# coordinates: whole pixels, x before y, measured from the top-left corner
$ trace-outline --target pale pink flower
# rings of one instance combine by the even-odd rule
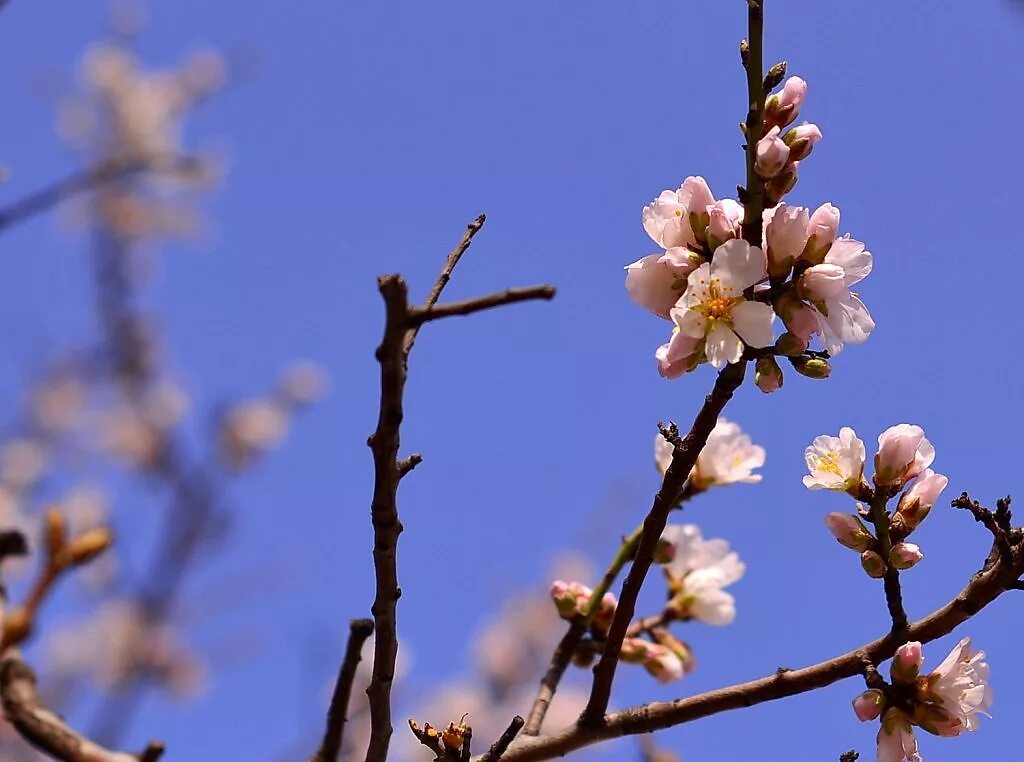
[[[900,646],[894,655],[891,667],[891,676],[894,682],[912,684],[917,678],[924,660],[922,644],[917,641],[910,641]]]
[[[799,353],[806,350],[813,335],[819,332],[819,312],[789,292],[779,297],[774,303],[774,308],[776,312],[782,319],[789,335],[778,348],[786,353]],[[786,347],[786,340],[793,346]]]
[[[807,208],[780,204],[774,208],[765,212],[765,221],[764,234],[768,263],[768,272],[773,277],[784,278],[790,271],[794,262],[802,253],[807,243],[808,237],[809,212]]]
[[[736,424],[721,417],[709,436],[706,444],[699,454],[694,468],[689,477],[691,485],[699,489],[706,489],[713,486],[722,486],[739,482],[746,483],[756,483],[761,481],[762,475],[753,472],[764,465],[766,456],[764,448],[753,444],[752,439]]]
[[[669,342],[658,347],[655,354],[660,376],[671,379],[676,378],[692,370],[701,362],[703,350],[702,346],[703,342],[698,339],[683,333],[678,326],[674,326]]]
[[[670,311],[685,290],[687,283],[686,277],[703,261],[700,255],[684,247],[673,247],[661,254],[652,254],[626,266],[626,289],[633,301],[662,318],[669,319]]]
[[[913,531],[924,519],[948,483],[948,477],[934,472],[931,468],[927,468],[917,476],[912,485],[900,498],[897,511],[900,518],[908,532]]]
[[[823,138],[820,129],[816,124],[805,123],[788,131],[784,137],[784,141],[790,149],[789,161],[798,162],[809,156],[817,142]]]
[[[786,80],[781,91],[768,97],[765,106],[765,123],[769,126],[785,127],[795,121],[806,96],[807,84],[801,77],[793,76]]]
[[[874,482],[879,485],[898,485],[916,476],[930,466],[934,460],[935,454],[934,447],[924,435],[923,429],[918,426],[904,423],[893,426],[885,430],[878,438],[879,448],[874,460],[875,464]],[[928,486],[934,486],[934,482]]]
[[[809,473],[803,477],[803,484],[811,490],[825,489],[841,491],[847,491],[858,486],[862,480],[865,457],[865,445],[856,435],[855,431],[849,427],[843,427],[838,437],[823,435],[817,437],[805,451],[805,460]]]
[[[877,762],[924,762],[918,751],[918,745],[909,721],[905,714],[897,709],[893,708],[886,711],[883,717],[882,725],[877,737]]]
[[[551,585],[550,594],[560,616],[565,619],[570,620],[579,615],[585,615],[594,592],[591,588],[578,582],[566,582],[562,580],[555,580]],[[594,624],[600,628],[606,628],[613,618],[617,602],[616,596],[610,592],[604,594],[594,619]]]
[[[764,279],[767,275],[765,256],[761,249],[751,246],[743,239],[733,239],[716,249],[711,263],[704,263],[689,275],[687,290],[671,314],[681,333],[692,338],[705,340],[705,353],[709,362],[717,369],[741,359],[745,343],[753,347],[765,347],[772,343],[772,324],[774,313],[770,306],[744,299],[743,291]]]
[[[780,136],[780,127],[774,126],[758,142],[756,148],[755,169],[762,178],[772,178],[779,174],[786,165],[790,158],[791,149]]]
[[[838,208],[829,203],[820,206],[810,217],[807,227],[807,244],[801,258],[813,265],[821,263],[837,236],[840,222],[840,212]]]
[[[844,237],[833,242],[821,264],[813,265],[804,272],[798,283],[798,290],[801,296],[813,303],[819,312],[819,331],[826,347],[831,354],[838,354],[846,343],[863,344],[876,326],[866,307],[860,299],[850,288],[871,273],[873,262],[871,254],[864,250],[864,244],[848,237]]]
[[[994,698],[989,682],[989,669],[984,652],[972,650],[970,638],[964,638],[952,650],[943,662],[926,679],[927,692],[949,715],[959,721],[958,731],[949,734],[977,730],[979,726],[979,715],[987,716]]]
[[[644,668],[660,683],[667,684],[682,678],[685,673],[685,667],[683,662],[676,653],[667,647],[660,644],[643,641],[645,645],[646,654],[643,663]]]
[[[694,618],[709,624],[722,625],[731,623],[735,617],[735,602],[732,595],[722,589],[739,580],[745,571],[745,566],[736,553],[730,551],[728,543],[721,539],[704,540],[696,525],[673,525],[666,528],[663,537],[676,545],[675,557],[664,568],[673,597],[670,606],[679,618]]]
[[[886,702],[882,691],[875,689],[869,689],[858,696],[853,702],[854,711],[856,715],[861,722],[867,722],[878,718],[883,710]]]
[[[701,177],[690,176],[686,179],[677,191],[665,190],[660,196],[644,208],[642,216],[643,226],[652,239],[664,249],[683,246],[694,247],[698,245],[708,224],[708,207],[715,201],[705,180]],[[700,239],[695,231],[701,235]]]
[[[913,543],[899,542],[894,545],[889,554],[889,561],[896,569],[903,570],[910,569],[924,558],[919,546]]]
[[[769,394],[782,388],[784,381],[783,373],[776,360],[772,357],[762,357],[757,360],[755,375],[755,385],[764,393]]]
[[[874,539],[858,516],[836,512],[831,512],[825,516],[826,526],[840,544],[848,548],[861,552],[869,548]]]
[[[741,226],[744,214],[744,209],[739,203],[732,199],[721,199],[708,207],[709,220],[707,229],[708,245],[713,249],[728,240],[739,237],[741,233]]]

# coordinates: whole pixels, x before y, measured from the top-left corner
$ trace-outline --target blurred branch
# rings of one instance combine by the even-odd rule
[[[343,735],[352,688],[364,643],[373,634],[374,622],[368,619],[357,619],[350,622],[350,632],[343,661],[340,669],[328,711],[326,731],[319,749],[311,758],[310,762],[337,762],[343,742]]]
[[[485,754],[481,755],[480,762],[498,762],[524,725],[525,721],[521,716],[516,715],[506,729]]]
[[[95,743],[71,728],[58,716],[42,705],[36,689],[36,676],[29,666],[22,660],[16,649],[8,649],[0,663],[0,695],[5,716],[23,738],[36,749],[62,762],[156,762],[165,751],[161,742],[150,742],[143,752],[136,754],[108,750]]]
[[[416,332],[423,323],[449,316],[469,314],[476,311],[528,299],[553,298],[555,291],[551,286],[508,290],[487,296],[439,306],[435,304],[459,259],[483,220],[478,218],[467,230],[460,245],[449,256],[423,308],[409,306],[407,285],[399,275],[385,275],[378,278],[378,286],[385,304],[385,326],[382,340],[375,353],[380,366],[381,394],[377,427],[368,440],[374,460],[374,486],[371,511],[374,534],[373,553],[376,582],[375,599],[372,608],[375,626],[374,659],[371,681],[367,693],[370,705],[371,729],[366,762],[382,762],[386,759],[392,733],[391,692],[397,655],[397,603],[401,594],[397,572],[397,542],[402,531],[397,502],[399,481],[410,471],[415,458],[399,461],[400,427],[404,416],[403,401],[409,354]]]
[[[796,670],[778,670],[760,679],[730,686],[670,702],[655,702],[609,714],[601,723],[575,725],[555,735],[536,738],[520,737],[510,748],[504,757],[505,762],[537,762],[563,756],[572,751],[609,739],[652,732],[720,713],[819,689],[844,679],[864,674],[867,665],[876,665],[892,657],[901,643],[912,640],[928,643],[950,633],[1008,590],[1016,589],[1024,569],[1024,530],[1014,527],[1007,534],[1011,542],[1011,552],[1008,559],[998,552],[999,536],[994,532],[993,549],[982,570],[976,573],[955,599],[931,614],[910,624],[902,634],[890,632],[876,640],[835,658]]]

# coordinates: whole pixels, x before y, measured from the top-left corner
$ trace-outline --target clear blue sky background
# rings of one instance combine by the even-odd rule
[[[259,75],[205,107],[190,133],[224,143],[232,155],[229,183],[208,205],[217,233],[204,248],[169,250],[154,292],[178,367],[206,403],[265,387],[285,360],[304,355],[324,363],[333,377],[333,395],[298,424],[287,446],[231,493],[241,510],[231,551],[192,580],[195,595],[229,575],[249,574],[244,593],[199,628],[199,643],[252,642],[195,705],[148,701],[132,730],[135,741],[157,733],[170,743],[170,760],[268,759],[320,726],[322,689],[336,666],[344,621],[367,612],[372,590],[369,523],[370,461],[364,442],[375,418],[377,383],[373,352],[383,316],[373,276],[401,270],[421,295],[467,221],[485,210],[490,220],[450,286],[453,299],[516,284],[553,281],[561,292],[552,304],[522,306],[427,327],[413,357],[404,442],[427,460],[402,487],[401,630],[416,656],[410,685],[420,689],[469,667],[474,625],[512,590],[544,585],[548,559],[562,548],[580,549],[601,565],[649,505],[656,483],[650,445],[658,419],[689,420],[713,380],[709,368],[673,383],[658,378],[651,357],[667,326],[626,300],[621,267],[653,249],[640,224],[640,206],[689,174],[703,174],[721,196],[743,178],[737,124],[746,109],[737,45],[746,24],[742,0],[688,2],[215,3],[179,0],[154,4],[142,45],[152,63],[169,64],[198,43],[251,52],[261,59]],[[830,200],[843,210],[843,230],[867,242],[877,266],[861,291],[879,326],[868,344],[844,352],[827,383],[793,377],[771,398],[746,387],[727,412],[769,451],[762,485],[717,491],[686,509],[707,535],[727,537],[748,563],[733,627],[688,630],[702,665],[685,683],[664,687],[628,669],[615,696],[619,705],[683,695],[829,657],[879,634],[887,624],[881,590],[826,533],[821,517],[845,501],[802,488],[802,449],[815,435],[852,424],[869,444],[889,424],[908,420],[925,426],[954,495],[967,488],[986,501],[1021,488],[1020,284],[1024,271],[1015,234],[1020,205],[1024,14],[1005,1],[832,3],[768,0],[767,51],[811,83],[804,114],[825,132],[791,200],[811,206]],[[40,85],[66,70],[103,25],[100,3],[13,0],[0,17],[0,155],[15,171],[0,197],[11,200],[69,168]],[[91,333],[82,242],[59,230],[52,217],[34,221],[0,240],[0,391],[14,405],[26,364]],[[702,721],[662,736],[690,762],[836,758],[853,746],[872,759],[874,727],[858,725],[848,703],[861,686],[850,680],[825,691]],[[922,740],[928,762],[1002,757],[1015,745],[1024,702],[1020,602],[1008,595],[965,628],[989,654],[997,697],[994,720],[976,736]],[[921,616],[954,595],[985,556],[989,541],[967,516],[939,507],[918,534],[927,559],[905,578],[909,612]],[[956,640],[949,638],[925,650],[934,665]],[[440,604],[454,597],[465,617]]]

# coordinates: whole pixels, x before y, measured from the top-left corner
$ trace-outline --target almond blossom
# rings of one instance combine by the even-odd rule
[[[687,289],[670,314],[681,334],[704,342],[704,352],[712,366],[719,369],[730,363],[738,362],[743,354],[744,344],[758,348],[770,345],[773,341],[772,328],[774,313],[770,306],[745,299],[743,291],[768,277],[764,252],[741,239],[732,239],[716,249],[711,262],[703,264],[689,275]]]
[[[761,481],[762,476],[753,472],[764,465],[766,455],[764,448],[754,444],[751,439],[738,425],[720,417],[699,455],[695,465],[689,476],[690,489],[705,490],[713,486],[722,486],[735,483],[756,483]],[[655,464],[663,475],[667,470],[673,458],[673,447],[660,433],[655,436]]]
[[[877,737],[877,762],[924,762],[918,751],[918,745],[908,718],[898,709],[893,708],[886,711],[883,717],[882,725]]]
[[[805,451],[805,459],[809,474],[803,477],[803,484],[811,490],[826,489],[840,491],[849,491],[858,487],[862,482],[865,457],[865,445],[856,435],[855,431],[849,427],[843,427],[838,437],[819,435]]]
[[[781,91],[771,95],[766,99],[764,120],[767,126],[771,127],[776,126],[783,127],[787,126],[796,120],[808,89],[806,81],[796,75],[787,79]]]
[[[724,625],[733,622],[736,613],[734,597],[722,589],[743,577],[745,565],[735,552],[731,552],[727,541],[719,539],[704,540],[698,527],[692,525],[669,525],[661,537],[677,546],[672,561],[663,566],[672,596],[669,608],[677,618],[696,619],[712,625]]]
[[[800,277],[797,287],[798,293],[816,307],[819,313],[819,331],[825,346],[831,354],[838,354],[846,343],[863,344],[876,326],[865,305],[850,288],[865,278],[871,271],[873,264],[872,255],[865,250],[863,243],[847,236],[836,240],[832,243],[821,264],[812,265]]]
[[[926,692],[954,721],[943,735],[958,735],[965,731],[976,731],[979,726],[979,715],[988,716],[988,709],[992,706],[994,695],[988,683],[989,671],[984,652],[972,650],[970,638],[963,638],[952,650],[939,666],[926,679]]]
[[[875,483],[879,485],[898,485],[920,474],[933,463],[935,455],[935,448],[924,435],[923,429],[919,426],[903,423],[887,428],[878,438],[879,449],[875,457]],[[936,482],[931,482],[929,486],[937,486]]]

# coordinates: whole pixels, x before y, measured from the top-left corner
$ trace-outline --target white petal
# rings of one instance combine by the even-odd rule
[[[733,330],[722,324],[718,323],[707,336],[706,345],[706,352],[709,363],[718,370],[727,364],[738,362],[743,352],[743,344]]]
[[[711,274],[732,287],[739,292],[763,280],[767,275],[765,254],[760,248],[752,247],[744,239],[732,239],[719,246],[714,252],[711,265]]]
[[[663,255],[653,254],[626,266],[627,274],[625,284],[628,294],[636,303],[661,317],[668,319],[670,311],[682,293],[685,282],[678,278],[669,267],[659,261]]]
[[[864,250],[864,244],[848,237],[844,237],[835,240],[824,259],[825,264],[833,264],[842,267],[845,273],[844,284],[848,287],[862,280],[871,272],[873,265],[873,258],[871,254]]]
[[[745,301],[732,308],[731,312],[736,333],[750,346],[759,348],[769,346],[774,340],[772,326],[775,315],[771,306],[757,302]]]

